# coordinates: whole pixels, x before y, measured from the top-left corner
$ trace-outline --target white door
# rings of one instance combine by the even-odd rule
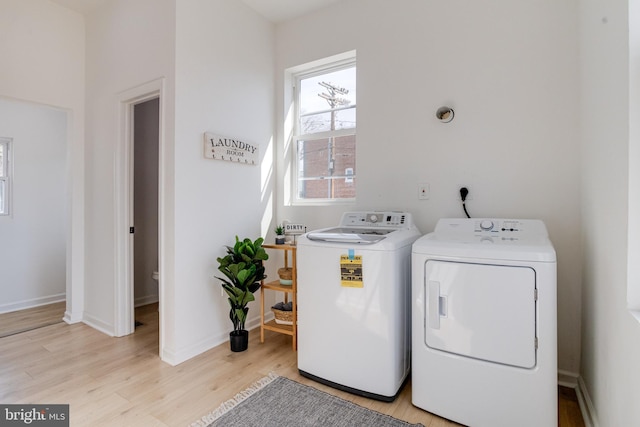
[[[476,359],[524,368],[533,368],[536,364],[536,293],[535,270],[529,267],[477,264],[432,260],[427,260],[425,264],[424,300],[425,324],[425,344],[430,348]]]

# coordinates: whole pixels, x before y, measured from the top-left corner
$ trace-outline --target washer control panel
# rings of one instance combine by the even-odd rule
[[[342,217],[340,224],[341,227],[380,227],[403,228],[408,228],[413,225],[411,213],[388,211],[390,212],[345,212]]]

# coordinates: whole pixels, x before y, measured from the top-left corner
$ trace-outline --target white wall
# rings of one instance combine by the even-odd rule
[[[0,4],[0,56],[4,64],[0,69],[0,96],[58,107],[67,110],[67,167],[65,173],[66,239],[67,243],[66,264],[66,287],[67,305],[65,320],[75,322],[81,319],[83,307],[84,267],[84,80],[85,73],[84,63],[84,21],[81,15],[45,0],[3,0]]]
[[[114,332],[114,292],[115,270],[114,248],[116,241],[114,202],[114,159],[118,139],[117,94],[151,80],[165,76],[164,123],[164,149],[161,153],[161,232],[164,237],[161,252],[161,357],[167,362],[177,364],[228,339],[232,327],[228,317],[228,305],[215,278],[216,258],[224,253],[224,245],[232,243],[235,235],[259,236],[263,231],[262,223],[270,220],[272,207],[270,201],[273,121],[273,26],[240,2],[192,0],[170,1],[145,0],[133,2],[114,0],[91,13],[87,22],[87,235],[87,278],[86,321],[109,334]],[[203,158],[203,133],[207,131],[213,131],[260,145],[262,166],[246,166],[210,160]],[[260,310],[254,309],[250,312],[254,322]]]
[[[173,158],[173,90],[175,30],[175,1],[142,0],[138,1],[111,0],[87,15],[87,81],[86,208],[86,296],[84,321],[107,333],[115,334],[115,297],[116,270],[115,247],[117,238],[128,232],[128,224],[116,231],[116,184],[122,175],[116,172],[116,160],[120,157],[119,144],[123,143],[119,131],[121,126],[118,108],[124,94],[149,82],[164,78],[165,86],[160,108],[165,118],[160,132],[164,137],[164,151],[160,155],[164,163],[160,166],[165,173],[161,185],[166,196],[162,207],[165,217],[164,231],[170,249],[173,234],[172,213],[173,178],[171,174]],[[167,283],[172,284],[172,257],[170,253],[165,261]],[[162,317],[170,315],[171,309],[162,312]]]
[[[286,68],[353,49],[357,50],[358,96],[357,201],[355,206],[323,207],[284,207],[283,191],[279,191],[277,220],[288,219],[316,228],[335,224],[345,209],[394,209],[411,211],[422,233],[430,232],[440,217],[463,217],[458,191],[461,186],[469,187],[471,199],[466,203],[472,217],[538,218],[545,221],[558,254],[558,320],[559,368],[575,378],[579,370],[580,356],[581,265],[579,249],[581,216],[579,202],[580,174],[578,127],[578,0],[558,2],[553,0],[515,2],[508,0],[427,2],[415,0],[392,2],[381,0],[351,0],[276,27],[278,95],[283,92],[282,77]],[[435,119],[435,111],[444,104],[455,108],[455,121],[444,125]],[[418,183],[430,183],[430,200],[418,200]],[[279,97],[278,124],[289,108]],[[279,128],[278,148],[283,147],[283,131]],[[282,190],[287,183],[280,180],[277,187]],[[279,167],[286,167],[279,152]]]
[[[593,426],[623,426],[640,425],[640,407],[637,400],[640,395],[640,325],[627,309],[627,239],[638,239],[636,234],[629,234],[628,221],[635,222],[637,232],[637,218],[628,218],[629,161],[638,167],[638,157],[629,158],[629,78],[634,79],[636,88],[638,75],[629,76],[629,19],[638,23],[638,1],[633,0],[634,9],[629,10],[628,0],[582,0],[580,15],[581,31],[582,145],[582,200],[584,239],[582,246],[584,273],[581,386],[589,401]],[[631,33],[634,37],[632,46],[638,47],[637,28]],[[637,72],[637,51],[632,58]],[[638,118],[633,116],[636,128]],[[637,259],[631,259],[637,268]],[[636,193],[631,195],[634,200],[638,197]],[[630,103],[637,106],[637,99]]]
[[[39,105],[0,99],[0,136],[12,138],[12,180],[11,215],[0,217],[0,312],[6,312],[64,300],[66,291],[66,191],[67,115],[65,111]]]
[[[224,254],[224,245],[233,245],[236,236],[255,238],[266,235],[272,215],[274,97],[273,26],[241,2],[217,0],[177,1],[176,50],[175,244],[175,347],[170,357],[179,362],[227,340],[232,327],[228,314],[229,306],[214,275],[218,275],[216,258]],[[203,132],[211,132],[259,145],[261,165],[251,166],[203,158]],[[251,304],[248,327],[259,317],[259,306]]]

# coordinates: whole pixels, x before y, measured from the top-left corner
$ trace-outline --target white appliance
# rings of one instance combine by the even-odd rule
[[[339,226],[310,232],[300,237],[297,244],[298,308],[298,368],[302,375],[333,387],[379,400],[390,401],[394,400],[410,370],[411,274],[411,246],[421,234],[413,223],[411,214],[398,212],[348,212],[343,215]]]
[[[441,219],[433,232],[417,240],[412,249],[412,402],[416,406],[462,424],[477,427],[519,426],[544,427],[557,426],[557,370],[556,255],[543,222],[535,220],[486,219]]]

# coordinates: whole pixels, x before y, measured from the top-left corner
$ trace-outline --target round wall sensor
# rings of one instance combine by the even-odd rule
[[[452,108],[448,107],[441,107],[437,110],[436,115],[437,119],[444,123],[448,123],[452,121],[454,117],[454,111]]]

